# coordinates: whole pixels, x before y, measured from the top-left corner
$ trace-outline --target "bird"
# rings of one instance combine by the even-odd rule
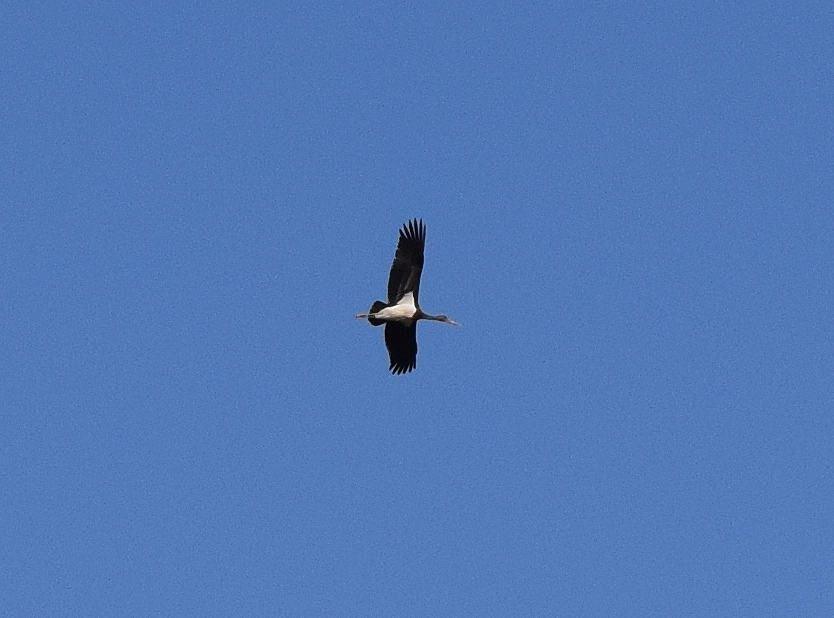
[[[414,218],[403,225],[399,232],[399,238],[388,281],[388,302],[375,301],[367,313],[358,313],[356,319],[366,319],[374,326],[385,325],[384,337],[390,360],[389,369],[394,376],[411,372],[416,366],[417,349],[416,328],[418,320],[430,320],[443,322],[456,326],[461,325],[445,315],[430,315],[421,310],[418,299],[420,281],[424,260],[424,251],[426,235],[426,227],[422,220]]]

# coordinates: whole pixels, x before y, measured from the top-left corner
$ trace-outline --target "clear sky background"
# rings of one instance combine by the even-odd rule
[[[228,2],[12,2],[0,18],[0,293],[0,608],[8,616],[829,616],[834,615],[834,276],[834,46],[831,2],[698,2]],[[381,330],[352,317],[383,296],[400,225],[415,216],[429,228],[421,304],[464,325],[421,324],[416,372],[391,377]]]

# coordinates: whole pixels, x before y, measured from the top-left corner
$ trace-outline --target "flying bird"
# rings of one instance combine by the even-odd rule
[[[416,366],[417,347],[416,332],[417,320],[433,320],[459,326],[458,323],[444,315],[431,315],[423,312],[419,305],[418,298],[420,281],[424,260],[424,252],[426,228],[421,220],[413,219],[401,227],[399,239],[388,282],[388,303],[377,301],[373,303],[368,313],[356,314],[357,319],[367,319],[374,326],[385,324],[384,340],[389,354],[390,364],[389,369],[394,374],[403,374],[412,371]]]

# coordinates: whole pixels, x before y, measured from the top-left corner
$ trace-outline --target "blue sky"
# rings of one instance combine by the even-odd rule
[[[90,3],[12,3],[0,21],[2,131],[0,135],[0,291],[0,528],[0,604],[9,616],[834,616],[834,394],[832,266],[834,126],[833,11],[829,3],[636,2],[494,3]],[[425,310],[457,318],[464,326],[420,325],[418,368],[407,376],[389,376],[381,331],[352,317],[383,296],[399,225],[420,216],[429,228],[420,302]]]

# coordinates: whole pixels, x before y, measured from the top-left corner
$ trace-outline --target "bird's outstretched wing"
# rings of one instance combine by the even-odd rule
[[[397,303],[407,292],[413,292],[414,302],[418,303],[419,284],[423,265],[426,230],[422,220],[412,219],[399,231],[399,239],[393,263],[390,271],[388,285],[388,302],[392,304]]]
[[[416,366],[417,349],[416,330],[416,321],[409,326],[397,322],[386,322],[384,337],[389,356],[390,362],[389,370],[394,374],[403,374],[412,371]]]

